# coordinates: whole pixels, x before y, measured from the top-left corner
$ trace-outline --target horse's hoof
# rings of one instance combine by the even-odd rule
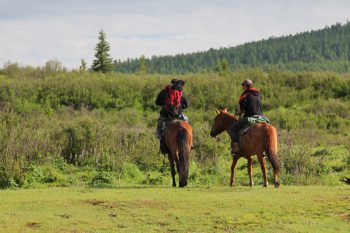
[[[275,188],[279,188],[280,184],[279,181],[276,181],[274,184]]]

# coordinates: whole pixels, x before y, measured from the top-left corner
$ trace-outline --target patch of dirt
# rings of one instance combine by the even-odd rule
[[[90,199],[92,200],[86,200],[82,202],[95,206],[99,206],[110,209],[117,209],[121,210],[128,209],[132,208],[133,209],[145,207],[150,207],[159,209],[159,208],[167,210],[165,203],[162,203],[156,200],[148,199],[140,199],[128,202],[124,201],[114,202],[108,202],[95,199]]]
[[[90,200],[86,200],[85,202],[92,205],[96,206],[101,205],[105,203],[105,201],[98,200],[94,199]]]
[[[27,223],[25,226],[29,228],[36,229],[40,228],[41,226],[41,224],[40,223],[32,222],[31,223]]]
[[[338,214],[336,215],[347,222],[350,222],[350,217],[349,213],[340,213]]]
[[[169,223],[165,222],[158,222],[158,225],[161,226],[161,227],[171,225]]]
[[[117,216],[117,214],[116,213],[113,213],[109,214],[109,217],[113,217],[116,218]]]
[[[117,224],[118,228],[127,228],[127,226],[122,224],[118,224],[118,226]]]
[[[153,206],[157,205],[157,207],[160,203],[158,201],[150,199],[141,199],[134,202],[134,203],[139,205],[146,206]]]
[[[60,217],[67,219],[71,218],[72,216],[68,214],[63,214],[61,215],[57,215]]]

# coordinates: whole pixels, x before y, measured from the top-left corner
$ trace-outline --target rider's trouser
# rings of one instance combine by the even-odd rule
[[[239,141],[239,132],[244,126],[248,124],[248,121],[246,117],[244,117],[242,118],[234,124],[233,125],[231,128],[230,130],[229,128],[230,135],[232,135],[232,138],[235,143],[238,143]]]
[[[164,124],[165,124],[170,121],[170,119],[166,117],[162,116],[161,115],[158,119],[157,123],[156,134],[156,135],[159,141],[162,137]]]
[[[172,120],[167,117],[163,117],[165,116],[160,115],[159,119],[158,117],[156,132],[156,135],[159,141],[162,138],[163,130],[166,124]],[[178,119],[181,119],[187,122],[189,121],[189,118],[185,115],[182,112],[181,116],[178,117]]]

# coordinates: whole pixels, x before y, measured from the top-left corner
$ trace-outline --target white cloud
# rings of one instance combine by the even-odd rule
[[[215,1],[206,0],[202,1],[191,0],[187,1],[154,0],[144,1],[139,0],[119,1],[76,0],[72,1],[63,0],[55,3],[41,0],[8,0],[0,2],[0,65],[7,61],[18,62],[23,65],[42,65],[50,59],[57,59],[70,68],[79,67],[80,59],[84,59],[90,64],[94,57],[94,49],[97,42],[98,31],[103,28],[107,35],[107,40],[111,46],[111,56],[115,59],[125,59],[129,57],[175,54],[206,50],[210,48],[228,47],[273,36],[292,34],[307,30],[322,28],[326,25],[331,25],[337,22],[346,23],[350,2],[345,0],[325,1],[308,0],[280,1],[275,0],[257,1],[227,1],[223,0]]]

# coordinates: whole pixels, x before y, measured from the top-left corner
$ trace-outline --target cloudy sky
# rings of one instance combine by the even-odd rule
[[[150,57],[154,55],[169,55],[207,50],[211,48],[229,47],[238,45],[246,42],[264,39],[274,36],[288,35],[332,25],[338,22],[345,23],[350,19],[350,1],[346,0],[57,0],[0,0],[0,68],[6,62],[16,62],[23,65],[43,66],[47,60],[57,59],[62,62],[65,67],[76,68],[80,65],[80,60],[85,59],[90,67],[94,56],[94,49],[96,45],[99,30],[104,29],[111,47],[111,58],[124,60],[130,57],[134,58],[143,55]]]

